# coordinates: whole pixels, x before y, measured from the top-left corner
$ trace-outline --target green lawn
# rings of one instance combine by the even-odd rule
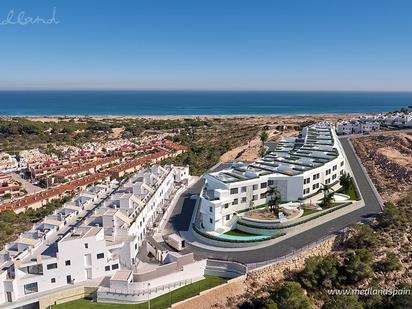
[[[169,307],[171,303],[173,304],[197,295],[202,291],[203,291],[222,284],[226,282],[226,280],[219,277],[210,276],[206,276],[206,278],[197,282],[193,283],[151,300],[150,303],[152,309],[165,309]],[[144,309],[148,308],[148,303],[134,304],[112,304],[96,303],[85,299],[81,299],[61,304],[52,306],[53,309],[81,309],[85,308],[108,309]]]
[[[235,229],[236,230],[231,230],[224,233],[226,235],[236,236],[247,237],[252,236],[256,236],[256,234],[253,234],[245,232]]]
[[[304,210],[303,208],[304,212],[302,216],[306,216],[311,214],[319,212],[321,210],[312,209],[308,209],[304,208]]]

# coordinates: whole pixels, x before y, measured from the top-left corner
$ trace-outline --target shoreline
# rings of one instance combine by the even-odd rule
[[[190,115],[129,115],[111,115],[113,114],[101,115],[78,115],[74,114],[70,115],[0,115],[0,118],[16,118],[39,119],[61,120],[75,118],[114,119],[178,119],[187,118],[192,119],[201,118],[205,119],[216,118],[282,118],[288,118],[295,117],[299,118],[304,117],[323,117],[356,116],[368,114],[373,114],[384,113],[382,112],[369,113],[363,112],[356,113],[353,112],[349,113],[333,113],[293,114],[215,114],[206,114],[198,115],[194,114]]]

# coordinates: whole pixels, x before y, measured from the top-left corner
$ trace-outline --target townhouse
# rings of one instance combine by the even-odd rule
[[[36,295],[77,283],[111,276],[120,270],[132,270],[138,261],[137,255],[142,244],[150,230],[154,225],[157,217],[162,215],[169,204],[167,202],[177,184],[187,182],[190,177],[188,167],[154,166],[141,170],[136,174],[120,182],[113,180],[88,188],[36,225],[29,231],[22,233],[17,240],[7,245],[0,253],[1,276],[0,291],[0,305],[33,298],[36,302]]]

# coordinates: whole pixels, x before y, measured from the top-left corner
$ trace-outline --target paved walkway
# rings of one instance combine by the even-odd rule
[[[381,211],[379,200],[370,184],[364,171],[359,163],[347,137],[342,137],[340,139],[356,180],[365,202],[365,206],[359,209],[335,219],[324,223],[304,232],[267,247],[241,252],[219,252],[212,250],[208,250],[189,245],[197,258],[204,258],[208,257],[212,258],[236,261],[246,263],[260,262],[284,256],[296,250],[312,243],[328,235],[336,232],[371,215],[375,214]],[[199,194],[201,189],[201,182],[191,188],[187,194],[183,194],[178,202],[171,219],[170,226],[175,231],[188,231],[190,223],[195,204],[195,200],[189,198],[193,194]]]

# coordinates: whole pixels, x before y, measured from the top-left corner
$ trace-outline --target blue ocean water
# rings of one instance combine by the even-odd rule
[[[396,110],[402,107],[412,105],[412,92],[352,92],[258,91],[0,91],[0,115],[232,115],[255,114],[302,114],[379,112]]]

